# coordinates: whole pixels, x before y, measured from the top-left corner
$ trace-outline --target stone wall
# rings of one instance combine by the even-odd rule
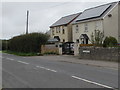
[[[80,47],[79,52],[80,50],[79,55],[79,57],[82,59],[87,59],[96,60],[100,60],[113,61],[118,61],[118,59],[120,55],[120,50],[117,48],[109,48],[95,47]]]
[[[57,54],[62,55],[62,50],[61,43],[57,43],[59,44],[52,44],[42,45],[41,48],[41,54],[52,53],[50,54],[54,53]]]
[[[58,54],[59,53],[59,49],[54,45],[56,44],[51,44],[49,45],[42,45],[41,48],[41,53],[43,54],[53,52]]]

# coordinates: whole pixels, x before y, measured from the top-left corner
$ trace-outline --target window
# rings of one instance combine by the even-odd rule
[[[60,33],[60,27],[56,27],[56,33]]]
[[[52,29],[52,35],[54,35],[54,29]]]
[[[80,32],[79,31],[78,25],[76,25],[76,33]]]
[[[65,34],[65,30],[63,28],[63,34]]]
[[[63,42],[65,42],[65,39],[63,39]]]
[[[99,22],[97,22],[99,21],[95,22],[95,30],[98,30],[99,28]]]
[[[60,34],[60,30],[61,30],[59,26],[59,32]]]
[[[56,33],[58,33],[58,27],[56,27]]]
[[[88,23],[84,24],[85,30],[84,32],[88,32],[88,24],[86,24]]]

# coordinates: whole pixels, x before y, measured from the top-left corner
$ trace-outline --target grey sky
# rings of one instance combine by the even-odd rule
[[[2,36],[0,33],[0,38],[4,39],[8,39],[14,36],[18,35],[23,34],[25,33],[26,15],[26,10],[28,10],[30,11],[29,20],[29,32],[45,32],[49,30],[49,26],[53,24],[56,21],[62,17],[68,15],[76,13],[81,12],[86,9],[92,7],[100,5],[105,3],[112,2],[112,0],[104,2],[2,2],[2,15],[0,15],[0,19],[2,19]],[[1,26],[1,21],[0,24]],[[1,10],[1,6],[0,8]]]

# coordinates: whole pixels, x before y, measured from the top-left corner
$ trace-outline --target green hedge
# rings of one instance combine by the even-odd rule
[[[49,36],[43,33],[29,33],[31,34],[22,35],[14,37],[13,38],[9,40],[9,49],[10,51],[21,52],[25,53],[36,52],[36,53],[41,51],[41,47],[40,49],[41,45],[42,45],[46,43],[49,37],[47,37]]]
[[[0,40],[0,50],[7,50],[9,48],[8,45],[8,40]]]
[[[117,46],[117,42],[118,43],[116,38],[115,38],[111,36],[107,37],[106,37],[103,43],[103,47],[113,47]]]

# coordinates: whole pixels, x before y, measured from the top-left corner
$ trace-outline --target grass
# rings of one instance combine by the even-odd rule
[[[56,52],[46,52],[43,54],[48,55],[60,55]]]
[[[19,56],[41,56],[43,54],[37,53],[25,53],[19,52],[7,51],[1,51],[4,53],[13,54]]]

